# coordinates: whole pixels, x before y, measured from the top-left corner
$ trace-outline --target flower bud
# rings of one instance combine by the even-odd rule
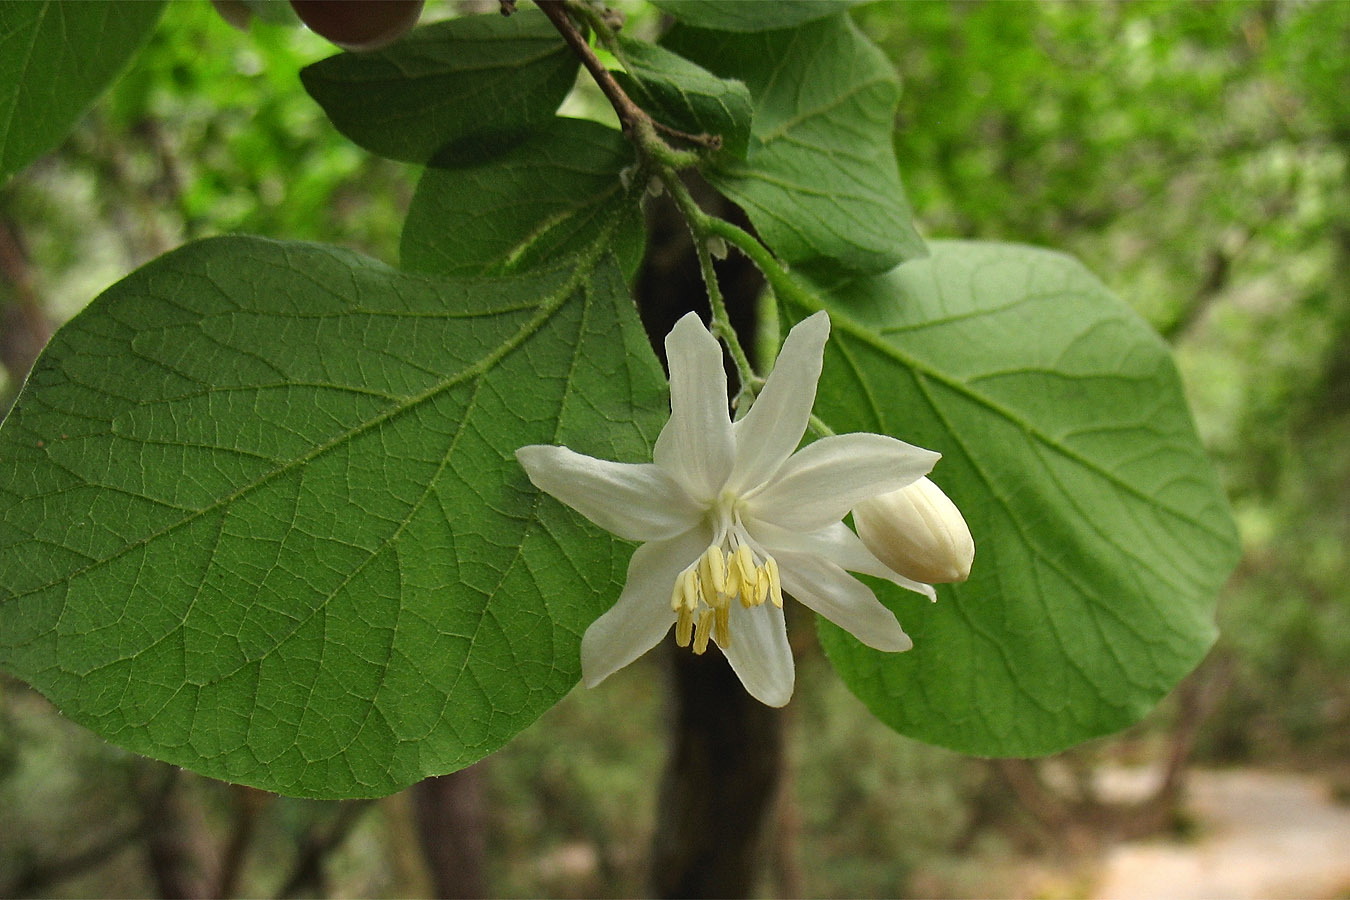
[[[892,570],[909,578],[928,584],[957,582],[967,580],[975,551],[972,536],[960,512],[952,501],[928,478],[924,477],[905,488],[863,501],[853,511],[854,522],[859,536],[869,550]]]

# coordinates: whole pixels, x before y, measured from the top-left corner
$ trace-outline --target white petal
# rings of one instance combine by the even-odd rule
[[[645,541],[667,538],[688,530],[700,519],[701,511],[670,475],[654,464],[628,464],[596,459],[560,446],[530,445],[516,450],[516,457],[535,485],[605,529],[625,539]]]
[[[844,569],[885,579],[899,586],[923,595],[931,601],[937,599],[933,586],[908,578],[888,567],[873,554],[852,530],[841,522],[813,532],[805,533],[792,532],[764,523],[748,524],[751,536],[773,556],[789,553],[805,553],[824,558]]]
[[[734,424],[736,447],[735,467],[728,486],[737,493],[768,480],[795,451],[808,424],[821,372],[824,347],[830,331],[830,323],[827,313],[820,311],[797,324],[788,335],[773,369],[762,390],[745,416]]]
[[[670,374],[671,416],[658,438],[654,450],[654,462],[673,475],[696,500],[709,500],[719,493],[732,468],[734,445],[728,409],[727,382],[721,347],[692,311],[678,321],[667,337],[665,343]]]
[[[893,652],[909,650],[913,642],[903,631],[893,613],[883,605],[865,585],[828,560],[809,554],[784,553],[777,557],[784,589],[798,601],[846,630],[863,643],[878,650]]]
[[[899,489],[926,475],[941,455],[880,434],[856,433],[825,437],[810,444],[790,458],[772,481],[752,497],[747,511],[756,518],[792,530],[813,531],[839,521],[859,502],[865,498]]]
[[[770,602],[747,610],[737,602],[732,602],[730,610],[731,645],[721,649],[748,693],[764,704],[773,707],[781,707],[789,701],[793,691],[795,675],[793,657],[787,638],[784,612]]]
[[[635,660],[661,640],[676,620],[670,608],[670,597],[675,577],[707,548],[710,537],[701,527],[667,540],[650,542],[638,548],[631,558],[623,591],[613,607],[594,621],[584,633],[581,645],[581,658],[584,683],[593,688],[611,674]]]

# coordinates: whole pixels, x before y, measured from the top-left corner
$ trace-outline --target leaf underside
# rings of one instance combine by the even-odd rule
[[[423,164],[442,154],[458,155],[461,142],[469,142],[481,152],[511,145],[514,140],[549,122],[575,81],[579,62],[540,10],[524,8],[508,18],[494,13],[460,17],[419,27],[389,48],[371,53],[344,52],[306,67],[300,74],[303,85],[341,133],[369,151],[388,158]]]
[[[0,4],[0,181],[55,147],[136,52],[153,29],[163,10],[162,2],[99,3],[46,0],[42,2],[14,2]]]
[[[878,717],[905,735],[973,754],[1007,756],[1043,755],[1135,723],[1199,661],[1214,639],[1214,596],[1237,560],[1237,541],[1227,505],[1195,433],[1170,353],[1150,328],[1076,262],[1056,253],[1010,245],[934,241],[932,258],[908,263],[886,275],[835,286],[826,301],[834,322],[817,409],[833,429],[890,433],[944,454],[931,476],[962,510],[976,540],[976,558],[969,582],[940,588],[937,604],[878,582],[877,590],[916,642],[909,653],[885,654],[864,647],[827,622],[819,625],[824,648],[844,680]]]
[[[719,156],[705,173],[712,184],[744,209],[762,238],[782,257],[793,264],[870,274],[887,271],[901,261],[925,255],[900,179],[892,142],[899,91],[898,78],[884,54],[858,31],[847,15],[837,15],[788,30],[737,35],[678,26],[662,39],[666,46],[720,76],[745,82],[753,101],[752,137],[745,160]]]
[[[634,273],[641,261],[645,235],[638,198],[645,188],[640,184],[625,185],[625,170],[635,167],[632,147],[619,131],[592,121],[560,118],[516,147],[477,164],[426,168],[417,187],[404,224],[400,252],[404,269],[448,275],[500,274],[551,264],[570,253],[582,251],[607,234],[612,234],[611,246],[626,274]]]
[[[645,459],[664,412],[664,383],[613,260],[512,277],[451,280],[406,274],[332,247],[221,237],[189,245],[149,264],[106,292],[56,335],[0,432],[0,664],[47,695],[67,715],[122,746],[210,775],[287,794],[330,797],[379,795],[468,764],[499,747],[577,682],[579,633],[619,592],[629,549],[533,489],[511,455],[523,443],[563,443],[606,458]]]

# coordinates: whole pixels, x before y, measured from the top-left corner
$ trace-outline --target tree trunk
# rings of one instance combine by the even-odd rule
[[[659,897],[743,897],[752,895],[766,856],[766,838],[783,762],[782,711],[764,706],[747,693],[722,655],[711,648],[703,657],[681,649],[674,650],[673,681],[672,749],[662,781],[652,859],[653,889]]]
[[[486,850],[484,825],[485,808],[481,763],[451,774],[425,779],[412,788],[418,833],[437,898],[445,900],[486,896],[483,864]]]

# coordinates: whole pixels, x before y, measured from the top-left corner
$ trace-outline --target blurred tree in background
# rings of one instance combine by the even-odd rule
[[[1083,813],[1084,794],[1050,789],[1056,767],[1087,772],[1101,762],[1205,761],[1350,768],[1350,613],[1346,551],[1350,533],[1350,159],[1350,3],[1003,4],[914,2],[863,5],[855,18],[892,57],[906,85],[894,142],[912,204],[928,235],[1014,240],[1071,251],[1144,315],[1175,346],[1203,437],[1218,461],[1242,528],[1245,558],[1221,602],[1221,645],[1174,701],[1132,733],[1033,766],[984,764],[902,739],[873,720],[806,647],[768,894],[819,896],[991,893],[1000,863],[1054,842],[1055,815]],[[296,71],[332,48],[306,30],[256,23],[247,36],[232,29],[205,3],[171,3],[149,46],[60,149],[0,189],[0,393],[6,406],[49,328],[130,268],[193,237],[232,232],[333,241],[393,263],[402,219],[418,170],[368,155],[339,136],[301,88]],[[342,804],[268,797],[129,756],[59,718],[27,687],[4,680],[0,707],[0,895],[404,895],[432,890],[407,796]],[[650,658],[615,676],[604,694],[575,693],[483,766],[487,889],[493,896],[641,894],[664,734],[665,698],[651,695]]]

